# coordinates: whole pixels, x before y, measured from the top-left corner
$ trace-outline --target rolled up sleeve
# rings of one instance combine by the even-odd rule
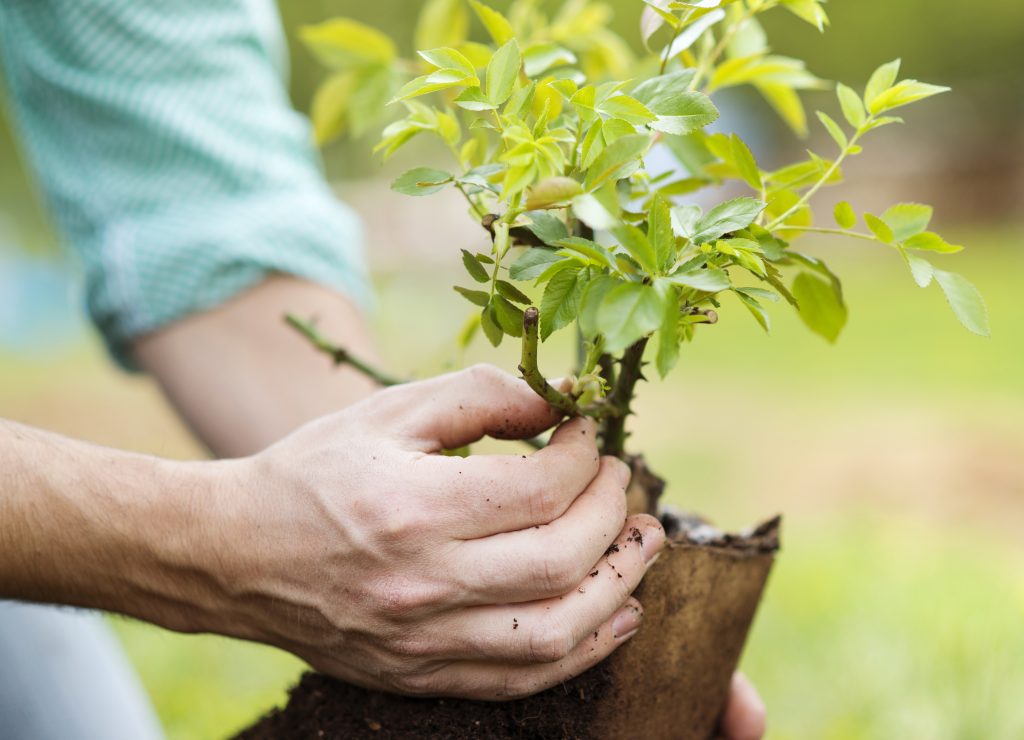
[[[126,350],[132,340],[195,312],[213,308],[272,273],[291,274],[331,287],[365,305],[370,299],[359,220],[326,186],[307,121],[290,108],[281,67],[283,41],[273,4],[263,0],[91,0],[5,0],[0,6],[0,59],[22,145],[57,224],[84,266],[87,309],[117,359],[130,367]]]

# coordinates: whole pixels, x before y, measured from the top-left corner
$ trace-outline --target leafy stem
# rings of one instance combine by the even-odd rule
[[[747,9],[736,21],[726,28],[718,42],[710,54],[701,59],[690,87],[691,90],[697,90],[705,76],[707,76],[719,59],[725,52],[728,46],[740,29],[757,11]]]
[[[823,174],[813,186],[807,190],[801,198],[790,208],[766,226],[769,231],[773,231],[781,227],[785,221],[806,206],[810,201],[833,176],[837,172],[844,161],[854,150],[859,140],[867,131],[874,121],[874,117],[869,117],[864,124],[860,126],[832,164]]]
[[[325,338],[316,328],[312,321],[305,321],[292,314],[286,314],[285,322],[309,340],[316,349],[330,357],[336,365],[348,365],[382,386],[388,387],[402,384],[406,381],[391,376],[356,357],[347,350]]]
[[[786,231],[805,233],[811,233],[842,236],[874,242],[883,243],[881,239],[874,235],[840,229],[804,226],[787,226],[783,227]]]

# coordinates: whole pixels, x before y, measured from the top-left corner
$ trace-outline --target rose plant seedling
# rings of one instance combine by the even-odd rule
[[[815,195],[843,179],[843,168],[877,129],[903,122],[894,112],[948,89],[901,77],[899,60],[879,66],[862,91],[836,84],[836,112],[815,112],[830,139],[829,147],[776,170],[763,169],[740,136],[705,130],[720,117],[712,96],[723,89],[745,85],[755,88],[799,136],[808,133],[802,91],[833,87],[807,70],[806,62],[772,52],[758,17],[772,10],[786,11],[821,30],[829,23],[821,0],[651,0],[637,4],[644,54],[607,29],[609,7],[593,0],[516,0],[505,15],[477,0],[431,0],[423,5],[416,33],[417,56],[403,59],[389,36],[352,20],[336,19],[303,30],[304,41],[332,72],[314,97],[314,130],[322,143],[349,131],[359,136],[392,111],[376,150],[386,160],[416,137],[437,137],[450,153],[450,165],[412,168],[393,183],[394,191],[424,197],[452,187],[466,198],[469,216],[486,230],[486,248],[460,252],[467,278],[455,288],[475,309],[461,342],[481,333],[496,347],[507,336],[522,342],[521,374],[534,390],[567,415],[582,414],[599,420],[603,453],[623,457],[630,403],[647,362],[663,377],[676,366],[682,347],[719,321],[723,294],[732,293],[766,331],[770,329],[769,303],[788,303],[812,332],[835,342],[848,320],[841,282],[824,261],[799,249],[818,235],[843,235],[888,249],[922,289],[936,283],[965,327],[983,336],[989,332],[983,300],[967,279],[934,266],[930,258],[962,250],[930,229],[932,207],[902,202],[877,215],[840,203],[826,219],[814,211]],[[566,328],[579,333],[580,363],[571,388],[554,388],[539,370],[539,344]],[[693,194],[727,185],[748,191],[704,210],[693,202]],[[655,146],[671,151],[680,167],[655,173],[646,164]],[[320,336],[309,323],[291,320],[340,362],[354,360]],[[474,16],[481,27],[482,43],[469,38]]]

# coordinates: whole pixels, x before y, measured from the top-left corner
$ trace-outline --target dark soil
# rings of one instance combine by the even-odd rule
[[[525,740],[591,740],[588,705],[599,703],[611,686],[610,678],[602,665],[567,683],[525,700],[507,703],[490,703],[448,699],[414,699],[373,692],[333,680],[318,674],[306,674],[294,689],[286,711],[275,711],[262,722],[238,735],[239,740],[287,739],[382,740],[421,738],[444,740],[463,738],[515,738]]]

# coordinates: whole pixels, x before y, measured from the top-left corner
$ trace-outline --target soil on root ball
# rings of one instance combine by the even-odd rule
[[[697,518],[662,518],[672,538],[635,593],[645,609],[644,628],[605,662],[566,683],[526,699],[503,703],[445,699],[417,699],[371,691],[310,673],[292,690],[286,706],[273,712],[238,736],[238,740],[292,739],[307,740],[385,740],[411,738],[446,740],[469,738],[533,740],[615,740],[642,737],[652,740],[707,740],[714,734],[742,648],[778,547],[778,518],[741,535],[726,535]]]

